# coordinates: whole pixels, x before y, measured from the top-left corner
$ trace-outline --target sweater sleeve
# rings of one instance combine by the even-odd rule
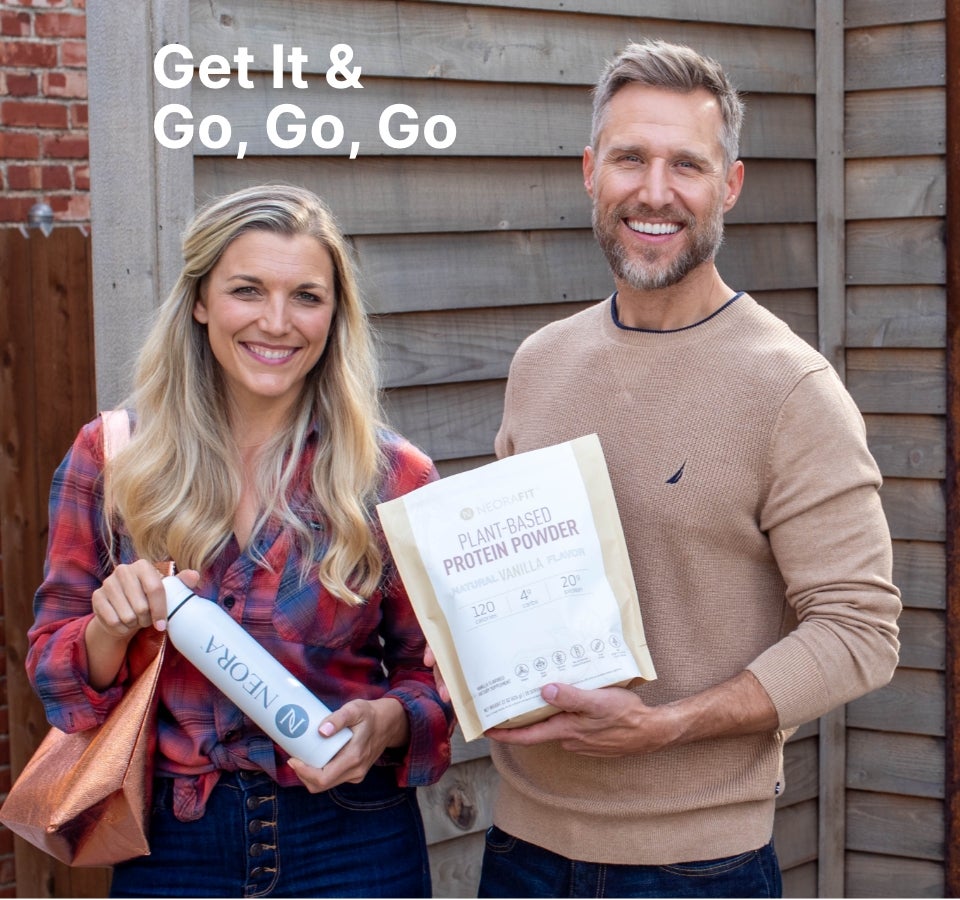
[[[867,447],[864,423],[853,401],[832,369],[825,367],[804,376],[783,403],[771,441],[766,487],[760,512],[760,526],[767,536],[786,585],[786,597],[796,614],[798,627],[756,658],[748,667],[767,691],[778,712],[781,728],[794,727],[887,683],[897,665],[899,648],[897,619],[901,609],[900,594],[892,582],[892,551],[889,531],[879,498],[881,475]]]

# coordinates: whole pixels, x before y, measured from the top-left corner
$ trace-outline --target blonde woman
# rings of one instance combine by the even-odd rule
[[[130,411],[133,432],[128,446],[105,464],[100,420],[84,427],[53,479],[46,578],[37,592],[27,667],[51,723],[69,732],[95,727],[116,703],[144,651],[138,633],[165,626],[164,592],[153,561],[172,559],[191,588],[218,603],[334,711],[319,729],[327,736],[349,726],[354,738],[321,770],[291,759],[171,647],[162,672],[150,854],[115,867],[113,896],[430,896],[429,869],[414,787],[434,782],[448,765],[452,715],[422,663],[424,641],[378,526],[374,506],[438,477],[430,459],[380,423],[368,327],[344,240],[322,201],[308,191],[286,186],[259,186],[219,199],[199,212],[184,236],[184,268],[142,348]],[[104,465],[109,466],[109,503],[104,498]]]

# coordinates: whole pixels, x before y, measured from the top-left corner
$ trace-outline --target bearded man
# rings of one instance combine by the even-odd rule
[[[501,457],[597,433],[603,446],[629,550],[657,681],[588,691],[551,683],[541,693],[560,712],[532,726],[488,731],[501,782],[483,862],[480,897],[644,896],[780,896],[780,872],[772,842],[775,800],[784,789],[782,747],[795,727],[888,682],[898,662],[899,591],[891,582],[891,541],[879,497],[880,473],[868,449],[862,417],[829,362],[747,295],[726,285],[715,264],[725,213],[735,205],[745,180],[737,148],[744,107],[718,64],[685,47],[657,41],[630,45],[609,64],[595,90],[592,141],[583,154],[584,184],[593,202],[594,232],[610,264],[616,290],[605,301],[541,330],[523,342],[511,366],[496,450]]]

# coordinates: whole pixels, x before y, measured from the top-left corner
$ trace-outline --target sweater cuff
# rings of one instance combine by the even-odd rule
[[[758,680],[769,696],[778,714],[780,730],[794,728],[823,714],[835,705],[831,699],[833,694],[815,657],[795,635],[788,635],[753,661],[747,668]]]

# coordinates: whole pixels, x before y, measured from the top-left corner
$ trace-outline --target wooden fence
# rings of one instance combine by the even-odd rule
[[[52,475],[81,425],[95,415],[90,238],[78,228],[60,227],[45,237],[39,230],[25,235],[17,229],[0,229],[0,553],[3,563],[3,614],[6,649],[6,697],[8,709],[11,776],[20,772],[48,728],[41,706],[28,683],[24,668],[27,645],[26,633],[32,622],[32,595],[40,582],[47,537],[47,503]],[[17,838],[15,865],[18,897],[105,896],[109,881],[109,869],[69,869]]]

